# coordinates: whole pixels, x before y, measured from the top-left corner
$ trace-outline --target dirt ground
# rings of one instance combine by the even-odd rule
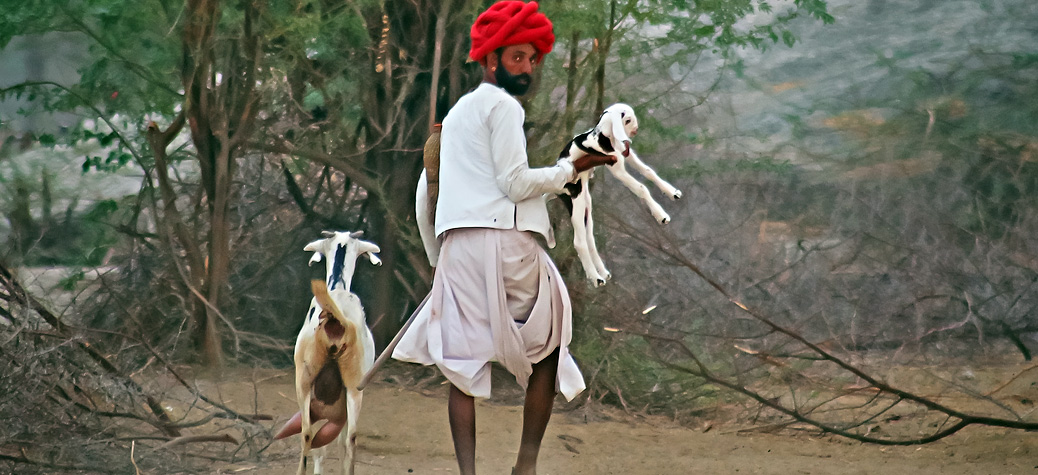
[[[711,429],[682,427],[666,417],[633,415],[600,407],[557,410],[545,436],[539,466],[540,474],[784,474],[948,474],[994,475],[1038,473],[1038,436],[1028,432],[970,426],[956,435],[924,446],[888,447],[862,444],[831,436],[767,434],[717,422],[710,424]],[[393,382],[374,383],[365,392],[359,431],[357,475],[457,473],[446,414],[446,389],[437,383]],[[238,410],[276,415],[269,425],[275,431],[296,409],[290,372],[269,370],[241,370],[235,374],[211,379],[221,383],[200,383],[200,388]],[[508,474],[516,455],[521,421],[521,400],[513,380],[511,388],[495,389],[495,398],[477,403],[477,466],[481,474]],[[300,441],[297,436],[271,444],[263,453],[263,459],[222,466],[217,473],[285,474],[295,472]],[[329,457],[330,473],[339,473],[340,448],[334,446]]]

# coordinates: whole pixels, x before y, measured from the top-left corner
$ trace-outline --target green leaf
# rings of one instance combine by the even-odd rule
[[[102,146],[109,146],[119,135],[118,133],[113,131],[113,132],[105,135],[99,134],[98,138],[99,142]]]
[[[711,37],[715,32],[717,28],[713,25],[706,25],[701,27],[694,29],[693,31],[696,37]]]
[[[66,291],[74,291],[78,283],[82,281],[85,277],[85,273],[81,270],[71,272],[59,281],[60,288]]]

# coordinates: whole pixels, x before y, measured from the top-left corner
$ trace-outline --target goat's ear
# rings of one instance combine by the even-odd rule
[[[372,265],[381,266],[382,262],[378,256],[374,253],[366,253]]]
[[[320,252],[320,244],[326,240],[322,239],[320,240],[316,240],[311,242],[304,246],[303,250],[307,252]]]
[[[357,244],[359,253],[362,254],[367,255],[368,258],[373,265],[381,265],[381,261],[376,253],[380,252],[380,247],[372,243],[364,241],[358,241]]]
[[[323,256],[321,250],[321,245],[325,240],[320,240],[314,241],[306,245],[303,249],[306,252],[312,252],[314,253],[308,261],[308,265],[311,265],[322,260]]]
[[[311,257],[308,262],[308,266],[313,264],[321,261],[322,259],[322,255],[320,252],[314,251],[314,253]]]

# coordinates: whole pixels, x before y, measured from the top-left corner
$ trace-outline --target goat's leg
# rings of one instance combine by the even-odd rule
[[[610,172],[648,206],[655,219],[661,224],[667,224],[671,219],[669,215],[652,197],[649,189],[632,176],[626,169],[624,165],[624,160],[618,159],[617,163],[611,166],[606,167]]]
[[[588,252],[599,276],[607,280],[611,279],[611,274],[607,269],[597,249],[597,245],[594,232],[593,209],[593,202],[588,194],[587,205],[586,236],[588,248]]]
[[[324,459],[327,454],[326,447],[321,447],[319,448],[315,448],[311,450],[311,457],[313,460],[313,475],[321,475],[324,473],[323,468],[323,463]]]
[[[347,475],[354,475],[356,459],[356,442],[357,426],[362,403],[362,391],[347,388],[347,393],[346,397],[347,405],[347,425],[345,434],[340,435],[340,442],[344,449],[343,468],[343,473]]]
[[[574,233],[573,240],[574,248],[585,271],[586,276],[596,287],[605,284],[605,278],[599,274],[590,254],[588,242],[587,222],[590,217],[589,196],[587,182],[588,176],[582,172],[579,179],[583,182],[580,193],[572,199],[573,208],[570,218]]]
[[[641,160],[632,149],[626,160],[634,169],[654,183],[662,192],[672,200],[676,200],[682,198],[682,192],[666,181],[661,178],[655,171]]]
[[[312,435],[312,424],[310,410],[311,395],[309,391],[297,391],[297,397],[299,397],[301,402],[301,444],[299,466],[298,464],[297,475],[306,475],[306,460],[311,451]],[[319,463],[315,459],[315,468]]]

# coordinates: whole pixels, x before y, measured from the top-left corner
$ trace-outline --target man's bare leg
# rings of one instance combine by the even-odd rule
[[[559,353],[557,348],[553,353],[541,361],[533,365],[533,371],[530,377],[525,399],[522,437],[516,465],[513,471],[513,475],[535,475],[537,460],[542,439],[550,418],[556,393],[555,388]]]
[[[450,388],[448,407],[449,421],[457,459],[461,475],[475,475],[475,452],[476,434],[474,398],[464,393],[452,384]]]

